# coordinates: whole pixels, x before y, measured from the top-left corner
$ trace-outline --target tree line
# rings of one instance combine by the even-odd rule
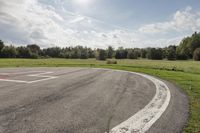
[[[12,45],[8,46],[5,45],[3,41],[0,40],[0,58],[30,58],[34,59],[41,58],[56,58],[77,59],[82,59],[95,58],[99,60],[104,60],[113,58],[118,59],[133,59],[144,58],[156,60],[168,59],[169,60],[184,60],[193,59],[199,61],[200,59],[200,33],[195,32],[194,34],[193,34],[189,37],[184,38],[178,46],[172,45],[169,46],[164,48],[151,48],[153,47],[145,48],[127,48],[119,47],[119,48],[115,50],[114,48],[110,46],[106,49],[93,49],[86,47],[81,46],[69,47],[62,48],[58,47],[53,47],[49,48],[41,49],[38,45],[34,44],[23,46],[16,47]]]

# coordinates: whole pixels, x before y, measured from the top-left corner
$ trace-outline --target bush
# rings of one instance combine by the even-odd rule
[[[107,60],[107,64],[117,64],[117,61],[115,60]]]
[[[200,48],[198,48],[194,51],[193,58],[194,60],[199,61],[200,61]]]

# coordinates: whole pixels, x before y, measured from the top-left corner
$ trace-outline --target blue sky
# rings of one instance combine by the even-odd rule
[[[182,38],[200,30],[200,1],[196,0],[152,0],[154,1],[146,0],[17,0],[0,0],[0,39],[15,45],[21,45],[33,43],[39,44],[42,47],[59,46],[63,47],[68,46],[82,45],[97,48],[104,48],[110,45],[116,48],[121,46],[126,47],[162,47],[174,44],[178,44]]]

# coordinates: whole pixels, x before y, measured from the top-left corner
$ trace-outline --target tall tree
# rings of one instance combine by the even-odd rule
[[[184,38],[181,42],[177,49],[176,48],[177,59],[182,60],[186,60],[192,57],[189,46],[190,39],[191,41],[190,37],[186,37],[188,38]]]
[[[193,55],[194,51],[198,48],[200,48],[200,33],[195,32],[192,36],[190,41],[188,45],[189,45],[190,53],[190,55]]]
[[[114,50],[112,46],[109,46],[107,50],[107,55],[108,53],[107,57],[109,58],[112,58],[114,53]]]

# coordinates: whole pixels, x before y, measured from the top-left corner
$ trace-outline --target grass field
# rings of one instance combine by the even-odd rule
[[[141,72],[160,77],[160,78],[165,79],[174,83],[181,87],[189,95],[190,101],[190,116],[188,124],[184,130],[184,132],[189,133],[200,133],[200,62],[190,61],[166,61],[138,60],[118,60],[118,64],[116,65],[108,65],[107,66],[106,61],[98,61],[94,59],[82,60],[59,59],[39,59],[35,60],[29,59],[0,59],[0,67],[73,67],[98,67],[105,68],[120,69],[130,71]]]

